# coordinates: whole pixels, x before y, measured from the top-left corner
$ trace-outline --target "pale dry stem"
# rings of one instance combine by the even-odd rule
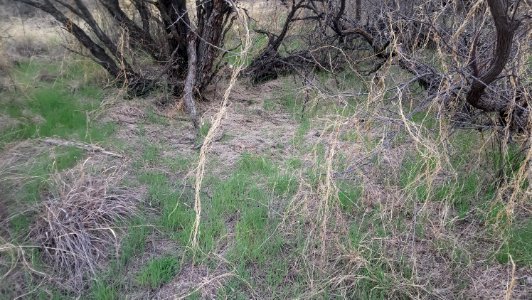
[[[190,239],[193,250],[198,248],[198,236],[201,220],[201,214],[202,210],[201,205],[201,190],[205,169],[207,155],[210,149],[210,147],[226,113],[230,94],[237,80],[239,74],[243,67],[251,45],[250,32],[249,32],[247,16],[240,8],[237,8],[238,17],[242,26],[243,30],[241,37],[243,44],[242,50],[239,54],[240,62],[234,67],[229,84],[224,93],[222,102],[219,110],[215,116],[211,126],[204,140],[200,151],[198,163],[196,168],[195,181],[195,190],[194,203],[195,219]]]

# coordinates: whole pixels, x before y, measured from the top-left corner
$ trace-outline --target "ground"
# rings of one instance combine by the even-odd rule
[[[89,60],[58,49],[60,34],[35,38],[39,29],[52,33],[53,23],[27,22],[22,25],[35,36],[22,35],[20,26],[11,20],[9,31],[16,37],[1,45],[7,59],[0,65],[1,75],[0,144],[0,236],[0,298],[178,299],[217,299],[341,298],[358,299],[423,298],[529,299],[532,295],[532,231],[530,191],[526,177],[527,158],[517,143],[502,152],[497,147],[497,134],[455,128],[439,115],[438,105],[406,118],[424,95],[413,88],[401,102],[386,102],[384,88],[372,86],[369,79],[346,72],[339,81],[329,74],[316,74],[310,87],[296,76],[282,77],[260,85],[252,85],[243,77],[230,93],[228,109],[206,153],[205,170],[200,193],[201,214],[197,248],[190,243],[198,202],[194,195],[201,147],[221,106],[227,77],[209,90],[200,106],[203,121],[198,138],[179,104],[160,106],[168,95],[161,90],[142,98],[129,98],[121,89],[106,84],[106,75]],[[405,75],[398,69],[390,69],[385,83],[388,87]]]

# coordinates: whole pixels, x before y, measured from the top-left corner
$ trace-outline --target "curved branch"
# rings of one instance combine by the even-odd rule
[[[487,86],[491,83],[496,80],[499,75],[503,70],[507,62],[511,52],[514,34],[518,27],[519,23],[508,18],[506,7],[501,0],[488,0],[488,4],[496,27],[496,42],[495,51],[490,66],[486,72],[479,77],[474,77],[473,82],[466,98],[467,102],[474,107],[487,112],[499,112],[506,111],[509,103],[502,101],[484,99],[482,97]]]
[[[50,0],[44,0],[44,2],[40,2],[33,0],[18,0],[21,2],[42,10],[52,16],[63,25],[65,29],[75,37],[83,46],[89,50],[96,61],[99,64],[112,76],[116,78],[121,75],[121,71],[114,60],[106,53],[105,49],[92,40],[82,29],[53,5]]]

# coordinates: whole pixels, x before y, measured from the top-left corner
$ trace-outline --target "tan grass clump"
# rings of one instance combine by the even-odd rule
[[[115,168],[109,169],[96,176],[88,173],[85,168],[87,161],[78,168],[55,176],[54,181],[54,188],[43,204],[36,222],[32,226],[30,237],[42,249],[44,261],[53,267],[54,271],[61,273],[61,278],[68,278],[68,282],[63,282],[66,288],[76,290],[83,288],[84,282],[95,274],[110,253],[110,249],[116,248],[118,241],[117,225],[136,213],[136,203],[138,196],[116,186],[121,178],[119,171]]]

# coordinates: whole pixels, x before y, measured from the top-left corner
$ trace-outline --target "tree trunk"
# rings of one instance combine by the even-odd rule
[[[184,86],[184,94],[183,98],[187,112],[189,115],[195,129],[199,131],[199,122],[196,109],[194,97],[196,83],[197,65],[196,40],[196,38],[191,31],[188,38],[188,44],[187,48],[188,54],[188,68]]]
[[[519,24],[509,19],[506,6],[502,0],[488,0],[488,4],[496,27],[496,41],[495,50],[489,68],[484,74],[479,77],[474,77],[473,82],[466,98],[467,102],[474,107],[487,112],[503,112],[507,110],[509,103],[496,99],[487,99],[482,97],[487,86],[491,83],[496,80],[499,75],[503,70],[507,62],[511,52],[514,34]]]
[[[203,10],[201,21],[198,25],[198,35],[201,36],[197,44],[197,55],[202,58],[198,63],[197,74],[198,76],[196,85],[198,90],[202,90],[209,82],[215,60],[219,56],[220,50],[217,46],[221,44],[223,37],[223,31],[225,18],[230,7],[225,0],[214,0],[205,5],[210,5]]]
[[[362,2],[361,0],[356,0],[355,7],[355,18],[357,22],[361,22]]]
[[[40,9],[48,13],[64,26],[65,29],[70,33],[87,49],[88,49],[95,59],[97,63],[101,65],[110,75],[116,78],[123,75],[120,69],[112,57],[107,54],[105,50],[95,42],[74,22],[59,10],[48,0],[44,0],[44,3],[37,2],[33,0],[19,0],[19,1]]]

